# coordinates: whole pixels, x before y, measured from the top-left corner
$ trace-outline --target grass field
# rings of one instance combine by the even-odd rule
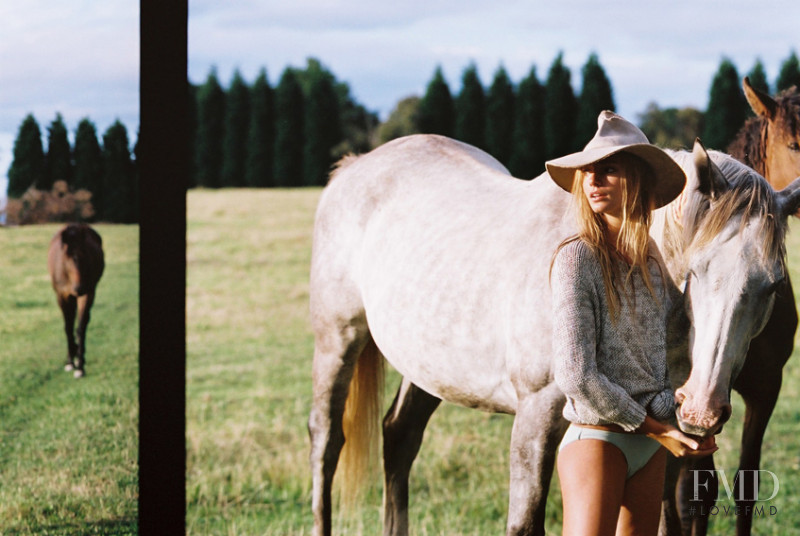
[[[96,225],[105,242],[106,269],[98,287],[87,336],[86,377],[77,381],[62,368],[67,354],[63,323],[47,273],[47,247],[57,225],[0,228],[0,311],[0,470],[0,535],[137,535],[138,465],[138,226]]]
[[[311,531],[310,486],[306,424],[311,396],[310,370],[313,342],[308,323],[308,270],[313,213],[320,190],[259,190],[190,191],[188,200],[187,481],[187,533],[194,535],[305,535]],[[512,418],[443,404],[433,417],[411,477],[410,522],[412,535],[474,535],[503,534],[507,509],[508,447]],[[784,387],[764,443],[762,467],[775,473],[780,480],[779,494],[767,504],[778,511],[754,520],[754,535],[800,535],[800,449],[796,438],[800,421],[800,356],[794,355],[785,369]],[[334,525],[338,534],[381,534],[381,480],[378,474],[361,507],[348,517],[335,508]],[[718,440],[717,466],[733,477],[744,406],[734,394],[734,416]],[[555,477],[548,504],[548,532],[560,534],[560,495]],[[796,281],[800,281],[800,222],[794,221],[789,240],[790,263]],[[720,513],[713,517],[711,535],[732,534],[736,516],[723,514],[730,501],[720,501]],[[390,402],[399,378],[394,373],[387,378],[387,398]]]

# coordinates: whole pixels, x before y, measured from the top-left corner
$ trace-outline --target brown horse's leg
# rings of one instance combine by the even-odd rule
[[[513,425],[510,452],[510,475],[508,520],[506,534],[510,536],[544,535],[546,500],[552,477],[558,446],[565,431],[567,423],[562,416],[564,396],[553,382],[536,393],[531,393],[520,399]]]
[[[64,296],[58,294],[58,304],[62,312],[64,323],[64,330],[66,335],[68,347],[68,352],[64,370],[73,370],[74,364],[74,359],[78,351],[78,347],[76,343],[74,334],[77,303],[76,298],[70,295]]]
[[[734,488],[737,506],[742,514],[737,516],[737,536],[746,536],[750,534],[753,518],[753,508],[758,498],[752,496],[753,485],[754,479],[761,475],[758,471],[760,467],[761,450],[764,434],[777,400],[782,380],[782,370],[767,367],[762,369],[757,378],[752,378],[752,391],[748,389],[742,395],[746,406],[739,464],[739,473],[737,473],[737,484]]]
[[[353,375],[356,361],[368,341],[368,331],[350,326],[340,331],[332,329],[329,333],[317,334],[312,368],[313,388],[313,401],[308,423],[311,448],[310,453],[310,462],[312,474],[312,509],[314,517],[313,536],[330,536],[332,515],[331,492],[333,478],[344,442],[342,419],[350,381]]]
[[[424,430],[431,416],[442,401],[424,391],[404,378],[391,407],[383,420],[385,486],[384,499],[384,536],[404,536],[408,534],[408,485],[410,469],[422,443]]]
[[[681,519],[682,531],[684,535],[703,536],[707,533],[708,524],[713,507],[718,497],[719,481],[712,455],[701,458],[688,458],[684,463],[678,482],[677,497]]]
[[[741,394],[746,405],[738,473],[744,477],[735,488],[736,503],[743,515],[737,516],[737,536],[746,536],[750,534],[753,518],[754,497],[746,490],[752,490],[753,478],[762,474],[757,472],[760,467],[761,449],[765,432],[778,398],[782,382],[782,370],[792,353],[798,318],[791,282],[787,279],[784,286],[778,291],[771,317],[764,329],[751,343],[745,363],[734,385],[734,389]],[[743,498],[752,500],[740,501],[740,486],[744,486]]]
[[[87,326],[90,320],[90,312],[94,299],[94,293],[92,292],[83,296],[77,297],[78,321],[76,332],[77,351],[73,359],[74,369],[74,376],[77,378],[84,376],[86,337]]]
[[[678,459],[668,452],[667,457],[667,463],[662,501],[662,512],[658,535],[661,536],[669,536],[680,535],[682,532],[680,516],[678,509],[677,493],[678,483],[681,473],[684,460]]]

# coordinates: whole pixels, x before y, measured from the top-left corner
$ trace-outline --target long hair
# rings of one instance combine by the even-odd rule
[[[622,224],[615,244],[609,243],[606,223],[602,216],[593,211],[583,191],[583,170],[576,170],[572,188],[572,201],[577,220],[578,233],[561,243],[556,250],[556,254],[566,245],[576,240],[582,240],[598,257],[602,272],[609,310],[612,321],[616,321],[620,308],[620,290],[627,288],[635,269],[639,268],[644,282],[650,293],[657,299],[647,267],[649,252],[649,231],[655,200],[651,190],[648,186],[652,173],[650,166],[635,155],[622,152],[612,156],[624,171],[624,178],[621,182],[622,198]],[[623,277],[618,268],[619,264],[615,259],[624,259],[629,268]]]

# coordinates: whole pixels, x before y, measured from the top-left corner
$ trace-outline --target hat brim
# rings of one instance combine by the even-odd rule
[[[602,147],[589,149],[546,162],[546,169],[553,180],[564,190],[571,192],[576,170],[618,153],[626,152],[637,156],[643,160],[649,165],[653,172],[652,185],[657,208],[664,206],[676,198],[684,189],[686,182],[686,175],[680,166],[666,153],[656,146],[649,144],[633,144],[629,145]]]

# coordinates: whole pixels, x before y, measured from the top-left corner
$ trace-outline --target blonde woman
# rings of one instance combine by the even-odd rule
[[[560,446],[557,464],[563,499],[563,535],[657,534],[667,450],[678,456],[705,456],[717,450],[713,439],[701,444],[669,423],[674,415],[674,395],[667,375],[666,348],[666,322],[676,291],[649,231],[652,211],[672,201],[682,190],[687,179],[679,166],[664,152],[651,144],[639,129],[618,115],[606,111],[599,115],[597,133],[584,150],[546,163],[550,176],[562,188],[572,193],[578,221],[578,234],[562,243],[555,253],[551,272],[555,317],[554,351],[556,356],[555,380],[567,398],[563,416],[571,423]]]

